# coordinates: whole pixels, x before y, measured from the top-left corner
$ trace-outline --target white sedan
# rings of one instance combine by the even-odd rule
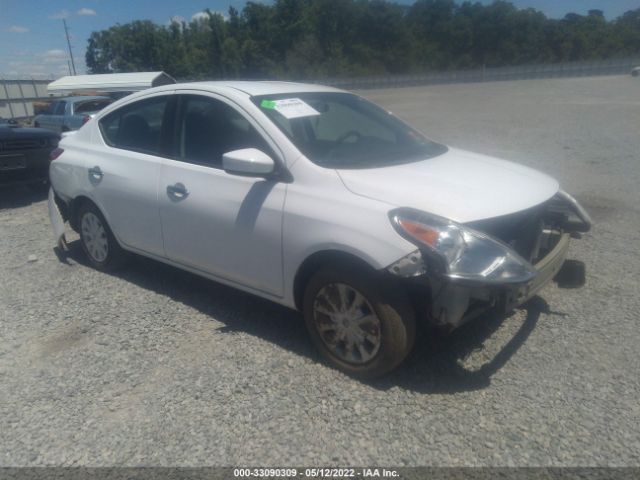
[[[65,220],[80,234],[82,246],[92,266],[103,271],[121,265],[129,252],[144,255],[302,311],[313,342],[332,365],[356,376],[374,376],[390,371],[403,361],[414,345],[417,321],[451,330],[489,308],[508,310],[523,303],[554,277],[563,286],[580,286],[584,281],[583,264],[564,260],[570,239],[589,229],[591,220],[581,206],[550,177],[526,167],[435,143],[385,110],[356,95],[324,86],[276,82],[226,82],[172,84],[131,95],[107,107],[75,134],[64,138],[51,157],[50,214],[59,240],[63,237]]]

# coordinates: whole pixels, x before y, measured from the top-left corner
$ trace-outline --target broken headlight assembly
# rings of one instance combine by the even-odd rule
[[[429,269],[453,280],[494,284],[513,284],[530,282],[536,275],[536,269],[507,245],[481,232],[469,228],[445,218],[406,208],[400,208],[390,212],[389,216],[396,231],[407,240],[418,246]]]

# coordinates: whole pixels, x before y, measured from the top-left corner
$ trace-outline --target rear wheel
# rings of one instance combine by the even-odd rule
[[[304,298],[304,315],[307,328],[315,345],[331,364],[346,373],[365,378],[379,376],[397,367],[412,350],[415,339],[415,315],[406,294],[396,285],[380,276],[376,272],[342,265],[323,267],[309,281]]]
[[[121,248],[103,216],[96,206],[90,203],[86,203],[80,207],[78,214],[78,224],[81,242],[82,247],[91,265],[97,269],[105,271],[116,269],[122,265],[126,258],[126,252]]]

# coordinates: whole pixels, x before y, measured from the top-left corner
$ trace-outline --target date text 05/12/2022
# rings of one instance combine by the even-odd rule
[[[396,470],[383,468],[363,468],[359,469],[351,468],[307,468],[303,469],[287,468],[237,468],[232,471],[235,478],[250,478],[254,477],[261,478],[274,478],[283,477],[290,478],[294,477],[309,478],[397,478],[399,475]]]

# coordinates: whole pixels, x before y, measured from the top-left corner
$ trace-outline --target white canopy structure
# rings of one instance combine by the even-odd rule
[[[133,73],[102,74],[90,75],[66,76],[52,82],[47,87],[48,94],[69,94],[73,92],[85,91],[100,92],[132,92],[158,86],[176,83],[175,79],[164,72],[137,72]]]

